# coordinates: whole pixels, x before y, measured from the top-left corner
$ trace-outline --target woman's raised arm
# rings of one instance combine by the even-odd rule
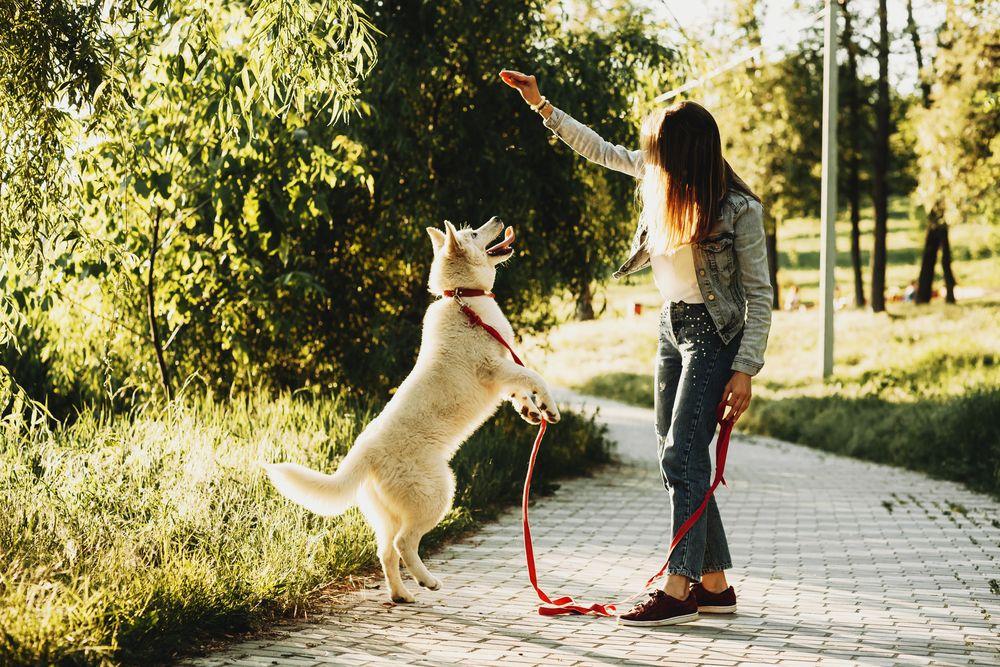
[[[643,167],[643,158],[641,150],[630,150],[622,146],[613,144],[605,140],[590,128],[584,125],[550,103],[540,94],[535,77],[511,70],[503,70],[500,74],[501,79],[509,86],[518,90],[525,101],[543,117],[545,125],[575,151],[590,161],[601,166],[625,173],[637,178],[642,177]]]

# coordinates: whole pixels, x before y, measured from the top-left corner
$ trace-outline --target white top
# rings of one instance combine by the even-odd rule
[[[655,283],[665,301],[676,302],[682,301],[689,304],[704,303],[696,275],[691,244],[685,244],[669,254],[659,254],[651,257],[651,265]]]

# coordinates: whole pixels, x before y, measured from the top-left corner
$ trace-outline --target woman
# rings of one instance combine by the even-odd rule
[[[629,257],[614,277],[627,275],[649,266],[665,303],[661,313],[656,375],[655,413],[662,478],[671,498],[673,531],[695,511],[710,486],[711,464],[709,449],[716,427],[716,406],[723,402],[734,420],[749,407],[752,377],[761,369],[770,325],[772,293],[767,265],[762,203],[722,157],[719,128],[710,113],[695,102],[684,102],[651,113],[643,124],[640,151],[611,144],[557,108],[539,93],[535,77],[504,69],[499,76],[517,91],[558,137],[589,161],[633,176],[640,180],[642,210]],[[656,591],[618,619],[628,625],[668,625],[696,619],[699,613],[730,613],[736,610],[736,595],[723,573],[732,564],[718,507],[713,497],[704,515],[671,553],[664,588]]]

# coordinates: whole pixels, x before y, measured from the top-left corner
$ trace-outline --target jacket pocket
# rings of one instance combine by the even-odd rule
[[[733,245],[733,234],[725,233],[707,238],[700,242],[699,246],[704,253],[705,259],[717,282],[722,285],[729,286],[732,282],[735,269],[735,255]]]

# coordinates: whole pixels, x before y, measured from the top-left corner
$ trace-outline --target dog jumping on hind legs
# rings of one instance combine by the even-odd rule
[[[375,531],[379,557],[393,602],[414,602],[414,596],[401,581],[400,558],[420,585],[435,591],[441,584],[427,569],[417,553],[421,538],[439,523],[452,506],[455,481],[448,463],[460,446],[507,398],[526,421],[536,425],[543,419],[555,423],[560,415],[549,389],[539,374],[515,363],[507,349],[481,327],[472,326],[456,298],[440,298],[429,306],[423,322],[421,347],[414,368],[381,413],[365,428],[332,476],[288,462],[264,466],[279,493],[314,512],[331,517],[357,504]],[[497,266],[513,255],[514,230],[495,217],[476,229],[458,229],[446,221],[444,230],[428,228],[434,252],[429,281],[430,292],[439,298],[458,290],[479,296],[461,296],[483,321],[498,331],[508,343],[513,341],[513,330],[491,294]],[[490,245],[503,232],[503,240]]]

